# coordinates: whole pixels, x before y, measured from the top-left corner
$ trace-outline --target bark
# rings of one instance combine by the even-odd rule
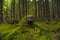
[[[37,7],[36,0],[35,1],[34,5],[35,3],[35,18],[37,21]]]
[[[21,21],[21,1],[19,0],[19,4],[18,2],[19,6],[19,18]]]
[[[46,14],[46,20],[50,21],[50,13],[49,4],[49,0],[46,0],[45,2]]]
[[[0,0],[0,23],[3,22],[3,15],[2,11],[3,5],[2,7],[3,3],[3,0]]]
[[[27,14],[27,0],[23,0],[21,1],[22,3],[22,17],[26,16]]]
[[[12,0],[11,7],[11,19],[15,19],[15,0]]]

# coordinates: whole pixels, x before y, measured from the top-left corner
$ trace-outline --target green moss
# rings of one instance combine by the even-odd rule
[[[4,34],[5,36],[4,35],[3,40],[52,40],[51,36],[53,35],[55,33],[49,32],[55,29],[59,28],[60,24],[60,22],[58,22],[58,23],[54,25],[55,24],[51,25],[53,24],[46,24],[42,22],[37,22],[35,21],[33,25],[33,28],[29,28],[29,26],[28,26],[26,21],[26,17],[25,17],[22,19],[21,20],[18,24],[14,25],[6,24],[1,24],[0,27],[0,39]],[[42,25],[43,24],[45,25]],[[18,25],[18,26],[17,27],[17,25]],[[52,35],[51,35],[51,34],[52,34]]]

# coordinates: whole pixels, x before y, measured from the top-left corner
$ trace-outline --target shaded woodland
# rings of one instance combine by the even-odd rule
[[[45,0],[47,1],[43,0],[31,0],[33,1],[27,0],[0,0],[0,23],[4,22],[8,22],[16,20],[19,21],[24,17],[28,15],[33,15],[36,21],[50,21],[55,20],[53,21],[60,20],[60,0]]]
[[[0,0],[0,40],[60,40],[60,0]]]

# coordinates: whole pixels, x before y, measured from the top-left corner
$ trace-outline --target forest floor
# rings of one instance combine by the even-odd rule
[[[3,24],[0,24],[0,40],[59,40],[60,38],[60,22],[54,23],[56,22],[45,23],[47,22],[34,22],[34,25],[30,28],[27,24],[26,22],[19,22],[21,23],[10,25],[12,24],[5,24],[7,23]]]

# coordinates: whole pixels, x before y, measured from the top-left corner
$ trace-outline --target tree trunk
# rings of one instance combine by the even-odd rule
[[[36,0],[35,0],[34,5],[35,3],[35,18],[37,21],[37,7]]]
[[[12,0],[11,7],[11,19],[15,19],[15,0]]]
[[[22,17],[26,16],[27,14],[27,0],[21,0],[22,4]]]
[[[19,6],[19,18],[21,21],[21,0],[19,0],[19,4],[18,2]]]
[[[56,1],[58,2],[58,6],[57,4],[58,7],[57,9],[58,11],[58,20],[60,20],[60,0]]]
[[[50,15],[49,4],[49,0],[46,0],[45,3],[46,15],[46,20],[50,21]]]
[[[3,15],[2,11],[3,5],[2,7],[3,3],[3,0],[0,0],[0,23],[3,22]]]

